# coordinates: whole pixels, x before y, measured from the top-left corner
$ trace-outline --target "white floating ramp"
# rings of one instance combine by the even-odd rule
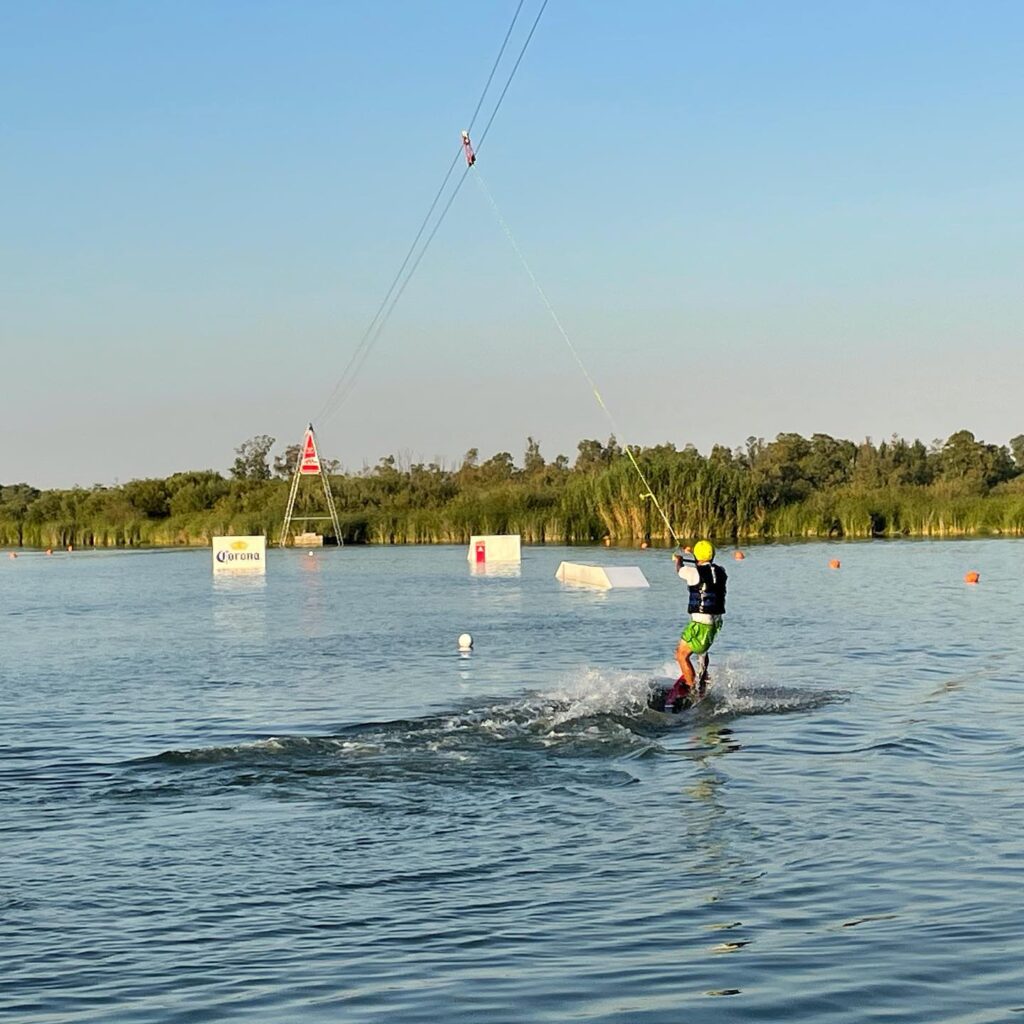
[[[648,588],[649,584],[640,567],[632,566],[609,567],[574,563],[562,561],[556,572],[556,579],[564,583],[593,587],[602,589],[623,588]]]
[[[467,558],[471,562],[475,564],[502,563],[521,563],[521,535],[472,535],[470,541]]]

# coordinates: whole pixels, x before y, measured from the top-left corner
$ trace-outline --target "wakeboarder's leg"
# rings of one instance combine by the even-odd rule
[[[695,681],[695,672],[690,660],[692,652],[688,644],[684,641],[680,640],[676,652],[676,658],[681,674],[679,681],[687,687],[692,687]]]
[[[695,681],[695,671],[690,661],[691,649],[685,641],[680,640],[676,653],[676,658],[681,674],[672,691],[680,696],[685,696],[693,686]]]
[[[705,653],[698,656],[697,662],[696,681],[698,692],[702,695],[706,690],[708,679],[709,655]]]

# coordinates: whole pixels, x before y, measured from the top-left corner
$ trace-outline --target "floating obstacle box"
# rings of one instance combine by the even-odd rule
[[[473,564],[488,564],[492,563],[517,564],[521,562],[521,535],[473,535],[470,541],[467,558]]]
[[[313,532],[298,533],[294,535],[293,542],[294,547],[321,547],[325,544],[323,535]]]
[[[639,566],[610,567],[581,564],[562,561],[556,572],[555,577],[563,583],[605,589],[648,588],[650,585]]]

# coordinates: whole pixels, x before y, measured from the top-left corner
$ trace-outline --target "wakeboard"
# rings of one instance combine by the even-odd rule
[[[649,709],[669,714],[679,714],[693,708],[703,700],[707,691],[707,683],[695,687],[689,694],[672,698],[674,686],[670,685],[663,685],[660,680],[651,689],[647,704]]]
[[[648,708],[666,713],[678,714],[693,707],[701,701],[705,696],[709,682],[709,658],[706,652],[697,656],[695,671],[695,684],[685,696],[673,695],[674,685],[664,686],[662,680],[655,680],[648,702]]]

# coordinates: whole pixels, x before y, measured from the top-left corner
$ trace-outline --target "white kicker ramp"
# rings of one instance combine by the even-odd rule
[[[564,583],[595,587],[601,589],[624,588],[646,588],[650,585],[640,568],[635,566],[610,567],[581,564],[562,561],[556,572],[556,579]]]

